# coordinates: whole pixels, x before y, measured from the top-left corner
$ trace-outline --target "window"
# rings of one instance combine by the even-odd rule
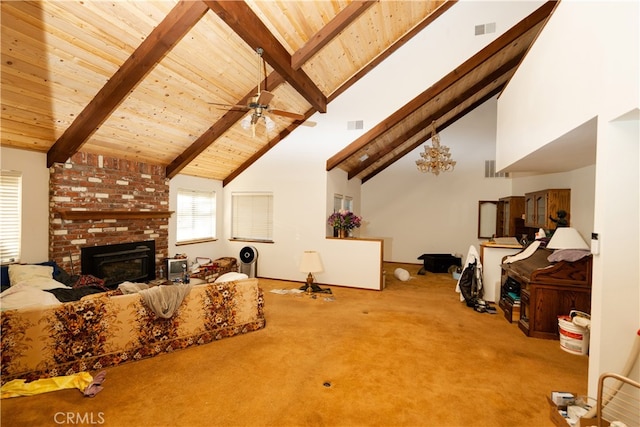
[[[232,226],[231,235],[232,239],[259,241],[273,241],[273,195],[270,193],[259,193],[247,192],[245,193],[232,193]]]
[[[215,239],[216,221],[216,196],[214,191],[203,191],[179,189],[177,196],[177,220],[176,243],[185,243],[197,241]]]
[[[345,196],[344,198],[343,205],[343,209],[349,211],[353,211],[353,201],[352,197],[348,196]]]
[[[345,196],[336,193],[334,196],[334,212],[341,210],[353,211],[353,198],[350,196]]]
[[[21,193],[22,176],[21,172],[2,170],[0,174],[0,262],[4,264],[7,263],[18,262],[20,258],[21,226]]]
[[[341,194],[334,194],[334,200],[333,207],[333,211],[336,212],[342,209],[343,197]]]

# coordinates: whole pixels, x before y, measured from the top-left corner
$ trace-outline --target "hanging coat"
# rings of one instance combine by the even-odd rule
[[[464,267],[456,286],[456,292],[460,293],[460,301],[465,301],[468,307],[474,307],[478,301],[482,299],[483,294],[482,271],[482,266],[479,255],[475,247],[472,244],[469,249],[467,257],[465,261]]]

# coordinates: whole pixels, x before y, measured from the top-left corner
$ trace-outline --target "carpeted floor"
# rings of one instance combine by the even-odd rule
[[[107,426],[531,426],[552,426],[546,397],[553,389],[586,393],[588,358],[561,351],[558,341],[526,338],[515,324],[508,323],[499,309],[497,314],[478,313],[464,305],[454,291],[455,281],[447,274],[417,275],[420,265],[387,264],[387,288],[381,292],[332,287],[333,295],[319,295],[314,299],[300,295],[274,293],[270,290],[299,288],[300,283],[259,279],[265,294],[266,329],[166,355],[108,369],[103,391],[93,398],[86,398],[77,390],[64,390],[35,396],[1,400],[2,426],[102,425]],[[407,268],[413,277],[405,283],[394,279],[392,272],[398,267]]]

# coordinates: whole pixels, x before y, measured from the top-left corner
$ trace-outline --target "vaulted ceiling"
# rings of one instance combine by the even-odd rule
[[[315,113],[328,111],[329,103],[406,42],[453,6],[456,1],[263,1],[165,0],[157,1],[2,1],[1,145],[47,153],[47,165],[65,161],[78,150],[166,166],[168,178],[180,173],[221,180],[225,185],[283,139]],[[338,167],[364,182],[431,137],[427,130],[434,120],[439,131],[502,90],[556,4],[550,1],[418,96],[327,161],[327,170]],[[273,98],[254,109],[243,108],[254,101],[258,92]],[[241,119],[258,112],[253,131],[245,129]],[[267,131],[266,120],[272,122],[273,129]]]

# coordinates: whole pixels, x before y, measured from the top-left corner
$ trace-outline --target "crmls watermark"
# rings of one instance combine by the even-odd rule
[[[103,412],[87,412],[83,413],[77,412],[56,412],[54,415],[54,422],[59,425],[100,425],[105,423],[104,414]]]

